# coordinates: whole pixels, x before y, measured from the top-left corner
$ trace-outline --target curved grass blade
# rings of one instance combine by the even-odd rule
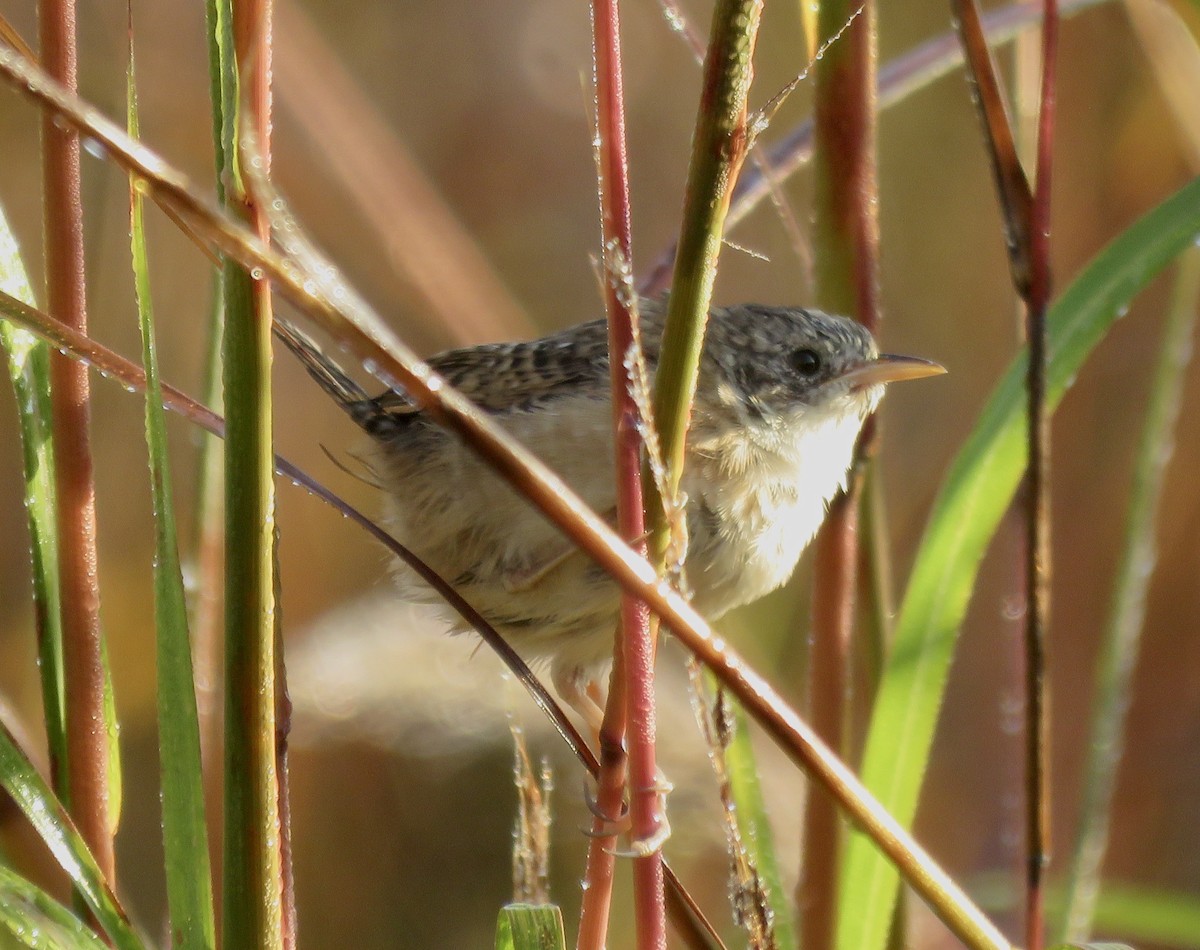
[[[33,601],[45,725],[52,772],[59,787],[55,791],[68,802],[67,776],[66,707],[62,649],[61,600],[58,561],[57,518],[48,345],[27,330],[0,318],[0,346],[5,352],[18,409],[27,513],[30,534]],[[104,681],[104,705],[109,758],[108,819],[110,833],[115,834],[121,810],[121,777],[116,709],[106,647],[102,640],[101,653]],[[16,240],[0,207],[0,290],[32,306],[34,297]]]
[[[142,349],[142,362],[146,377],[145,424],[155,528],[154,588],[156,641],[157,701],[165,869],[172,945],[180,950],[212,950],[216,945],[212,885],[205,820],[199,726],[185,598],[174,515],[161,382],[159,376],[143,216],[143,199],[132,179],[130,185],[131,248]],[[139,136],[136,84],[131,30],[127,82],[128,127],[131,137]]]
[[[897,621],[895,639],[871,719],[862,770],[863,780],[898,821],[909,826],[914,816],[950,662],[981,559],[1014,492],[1024,460],[1023,381],[1026,357],[1023,352],[1005,374],[947,475],[922,541]],[[1052,307],[1049,316],[1048,404],[1055,407],[1090,352],[1140,289],[1200,233],[1200,181],[1196,179],[1137,221],[1101,252]],[[897,873],[864,836],[854,832],[846,856],[839,908],[838,946],[844,950],[878,950],[884,946],[898,885]]]
[[[1200,900],[1193,894],[1103,882],[1094,918],[1096,928],[1110,934],[1116,934],[1141,944],[1159,944],[1181,948],[1192,948],[1200,946]]]
[[[57,544],[54,460],[52,440],[49,370],[49,345],[30,332],[0,318],[0,345],[7,355],[8,370],[16,398],[21,436],[26,508],[30,533],[34,610],[38,644],[38,662],[42,683],[43,713],[53,773],[63,778],[58,792],[66,797],[66,743],[60,596]],[[30,305],[36,303],[19,250],[4,213],[0,207],[0,289]]]
[[[1109,840],[1112,802],[1117,780],[1117,769],[1126,743],[1125,724],[1142,637],[1147,596],[1158,554],[1157,533],[1159,502],[1173,444],[1190,358],[1200,292],[1200,248],[1192,247],[1181,256],[1171,305],[1160,348],[1135,463],[1121,559],[1113,588],[1113,600],[1101,640],[1079,819],[1066,882],[1067,897],[1061,940],[1087,940],[1091,933],[1102,868]]]
[[[11,946],[10,940],[19,946],[36,950],[107,950],[108,945],[78,917],[35,885],[21,877],[10,869],[0,865],[0,946]]]
[[[39,834],[76,888],[117,950],[146,950],[146,946],[136,933],[98,865],[63,807],[21,750],[6,726],[0,723],[0,784]]]

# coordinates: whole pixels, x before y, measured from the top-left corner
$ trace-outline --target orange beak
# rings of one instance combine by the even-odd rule
[[[848,371],[842,378],[855,388],[860,388],[897,381],[915,379],[947,373],[946,368],[938,363],[920,358],[886,354],[882,354],[874,360]]]

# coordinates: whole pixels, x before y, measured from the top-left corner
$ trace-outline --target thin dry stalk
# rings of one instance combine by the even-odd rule
[[[734,919],[745,933],[751,950],[766,950],[777,947],[773,913],[766,887],[746,845],[738,820],[738,808],[728,767],[726,754],[736,729],[725,692],[720,690],[710,693],[705,687],[703,670],[692,660],[688,665],[693,711],[708,752],[709,759],[717,782],[726,839],[726,849],[731,865],[729,890]]]
[[[542,905],[551,903],[549,877],[549,851],[552,814],[549,804],[549,797],[553,787],[552,774],[548,765],[544,762],[539,773],[535,774],[528,750],[523,730],[514,723],[509,723],[514,745],[514,780],[518,797],[518,813],[514,827],[513,866],[513,902]]]
[[[61,354],[51,353],[51,371],[63,640],[64,686],[66,695],[67,787],[71,814],[107,879],[115,881],[114,816],[110,812],[109,737],[106,732],[105,677],[99,610],[95,493],[89,429],[90,409],[88,369]],[[42,125],[47,302],[49,310],[81,333],[87,328],[79,137],[77,130],[65,127],[46,113]],[[43,0],[39,8],[39,30],[43,65],[48,73],[73,92],[76,87],[77,60],[75,9],[73,0]]]

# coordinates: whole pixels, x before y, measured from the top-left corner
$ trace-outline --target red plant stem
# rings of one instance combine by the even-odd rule
[[[878,325],[879,295],[877,272],[879,235],[875,146],[876,104],[876,14],[873,0],[867,0],[861,14],[819,64],[816,75],[815,118],[817,293],[822,307],[852,314],[873,332]],[[830,747],[844,753],[848,687],[858,559],[857,548],[858,505],[861,491],[860,465],[856,464],[844,493],[836,499],[817,538],[813,598],[813,647],[809,669],[810,713],[814,730]],[[835,925],[842,846],[841,820],[833,798],[814,786],[805,807],[803,872],[797,891],[802,946],[816,950],[832,948],[836,941]],[[821,35],[832,35],[855,10],[851,3],[822,3],[820,15]],[[870,421],[862,433],[858,451],[860,460],[873,450],[876,429]]]
[[[857,491],[854,498],[844,493],[835,500],[815,546],[814,572],[820,583],[813,591],[813,636],[810,660],[809,717],[812,728],[833,750],[843,748],[850,641],[854,621],[853,596],[856,579],[857,547]],[[802,875],[798,883],[797,900],[803,947],[828,948],[834,946],[842,821],[836,804],[826,791],[815,784],[810,785],[804,814]]]
[[[1045,872],[1049,862],[1050,834],[1049,782],[1049,716],[1046,674],[1046,641],[1050,604],[1050,503],[1049,492],[1050,432],[1046,401],[1047,360],[1045,318],[1051,291],[1050,252],[1051,170],[1056,107],[1056,58],[1059,18],[1056,0],[1044,0],[1041,98],[1038,121],[1037,164],[1030,228],[1030,285],[1027,303],[1029,354],[1027,377],[1028,405],[1028,458],[1026,506],[1026,588],[1028,600],[1025,619],[1026,683],[1027,864],[1026,897],[1026,945],[1029,950],[1041,950],[1044,938],[1043,909]]]
[[[109,739],[106,733],[102,647],[99,613],[95,496],[89,430],[90,410],[87,368],[57,352],[50,355],[58,520],[58,545],[62,611],[64,686],[66,694],[67,786],[71,814],[109,883],[115,882],[115,863],[110,815]],[[80,145],[78,133],[45,113],[42,123],[46,276],[48,311],[80,333],[87,330],[82,210],[80,190]],[[70,90],[76,90],[76,29],[74,0],[42,0],[39,21],[42,62],[48,72]]]
[[[616,859],[614,850],[617,840],[615,823],[622,813],[628,770],[628,760],[624,742],[627,706],[625,687],[628,681],[624,671],[623,653],[619,650],[614,656],[614,665],[604,717],[598,737],[599,750],[597,771],[596,817],[593,823],[585,873],[577,950],[603,950],[606,946]]]
[[[645,520],[641,484],[641,441],[637,424],[638,415],[625,368],[625,358],[634,344],[635,297],[632,287],[632,240],[622,81],[619,9],[618,0],[593,0],[593,18],[596,92],[599,139],[599,183],[605,267],[605,294],[608,317],[617,494],[617,520],[619,535],[644,553]],[[654,839],[663,821],[656,791],[654,672],[655,633],[644,601],[623,593],[617,649],[621,659],[616,663],[605,726],[622,727],[602,737],[601,762],[607,759],[605,744],[619,743],[623,733],[628,735],[628,767],[632,837],[636,842]],[[661,854],[657,851],[634,860],[634,893],[638,950],[655,950],[666,947],[665,913]],[[623,716],[612,707],[623,699],[625,707]]]

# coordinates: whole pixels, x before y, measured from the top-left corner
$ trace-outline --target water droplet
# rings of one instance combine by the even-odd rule
[[[1001,615],[1004,620],[1016,622],[1025,616],[1026,606],[1024,598],[1018,595],[1012,595],[1002,598],[1001,605]]]

